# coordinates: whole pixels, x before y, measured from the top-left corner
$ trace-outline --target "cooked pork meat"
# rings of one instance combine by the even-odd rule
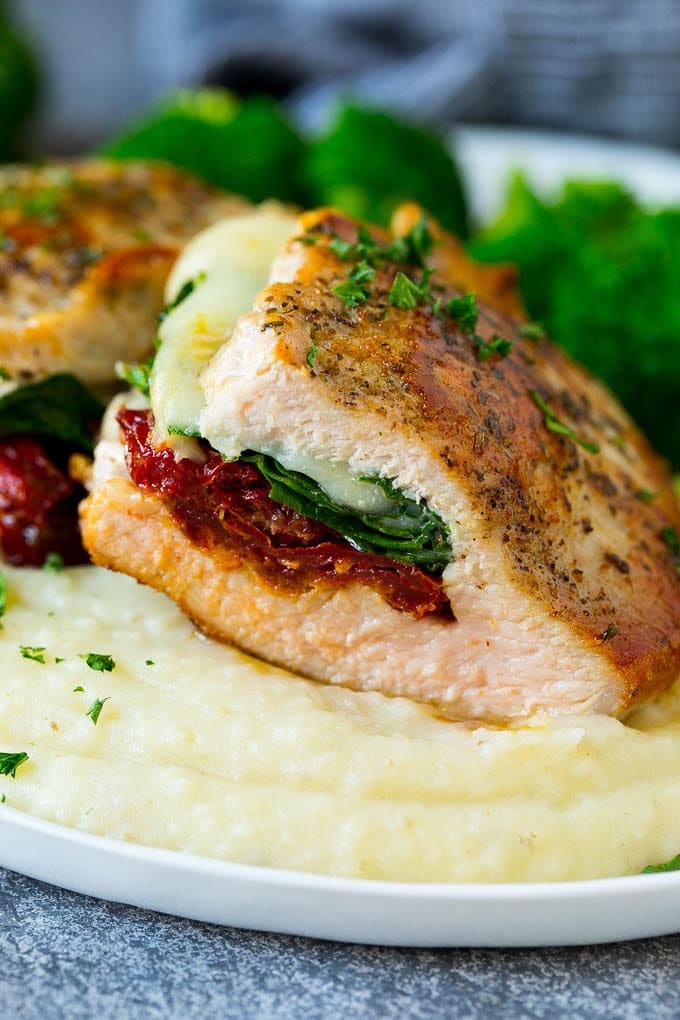
[[[435,245],[429,252],[414,210],[406,208],[394,220],[401,244],[327,209],[309,213],[273,266],[272,280],[204,371],[200,445],[191,460],[151,443],[152,412],[124,411],[119,415],[127,471],[103,444],[95,488],[82,511],[84,541],[94,560],[168,593],[205,632],[314,679],[434,704],[449,717],[501,721],[540,712],[624,714],[630,707],[670,685],[680,670],[680,520],[665,466],[609,392],[533,327],[517,318],[510,287],[470,266],[453,241],[432,227]],[[414,590],[417,571],[434,587],[401,604],[394,592]],[[376,558],[393,580],[389,589],[370,572]],[[480,299],[485,282],[502,308]],[[476,271],[477,302],[465,294]]]
[[[245,207],[242,201],[222,194],[181,171],[162,165],[92,161],[73,164],[29,167],[11,166],[0,171],[0,365],[13,376],[26,379],[68,370],[92,385],[113,380],[115,360],[144,358],[150,349],[157,315],[162,308],[164,281],[180,247],[191,237],[214,220]]]

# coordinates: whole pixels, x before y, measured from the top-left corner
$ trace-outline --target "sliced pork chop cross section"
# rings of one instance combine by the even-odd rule
[[[367,300],[353,309],[332,291],[351,269],[328,247],[331,236],[354,242],[358,225],[330,210],[305,215],[299,232],[319,238],[311,245],[294,239],[275,263],[273,280],[204,373],[204,433],[219,450],[282,448],[351,467],[357,474],[390,477],[396,487],[427,502],[450,527],[453,555],[442,580],[456,619],[415,618],[391,608],[370,588],[312,586],[303,595],[272,590],[238,557],[198,548],[177,525],[160,496],[137,489],[124,477],[101,483],[90,498],[84,513],[85,541],[96,560],[168,592],[205,631],[313,678],[362,690],[375,690],[434,704],[450,717],[501,721],[538,712],[623,714],[634,704],[671,684],[680,669],[680,579],[664,533],[680,526],[666,468],[609,392],[550,342],[523,340],[515,318],[480,301],[479,338],[489,344],[497,334],[514,342],[510,354],[480,357],[479,341],[427,302],[411,311],[395,307],[386,299],[396,271],[390,264],[377,269]],[[440,233],[431,259],[444,301],[466,280],[452,270],[450,242]]]

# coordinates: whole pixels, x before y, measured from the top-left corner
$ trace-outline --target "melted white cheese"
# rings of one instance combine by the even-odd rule
[[[270,446],[264,441],[259,447],[258,451],[273,456],[288,470],[299,472],[314,480],[335,503],[361,513],[384,513],[390,508],[390,502],[381,488],[375,484],[364,481],[345,464],[322,459],[301,450],[290,447]]]
[[[360,694],[305,681],[201,637],[169,600],[123,576],[89,567],[52,574],[4,567],[10,596],[0,635],[0,751],[29,753],[15,778],[0,777],[6,805],[86,832],[238,862],[373,879],[420,881],[533,881],[601,877],[635,872],[680,852],[680,686],[626,724],[602,717],[528,722],[514,729],[474,728],[445,722],[427,707],[370,693]],[[114,672],[93,672],[79,656],[90,651],[113,656]],[[20,645],[44,646],[45,665],[21,657]],[[96,698],[106,700],[96,727],[85,713]]]
[[[156,442],[167,441],[169,431],[198,436],[203,395],[199,381],[200,372],[218,348],[229,339],[238,318],[250,309],[257,295],[267,283],[273,258],[295,229],[297,220],[291,213],[274,203],[268,203],[242,215],[224,219],[197,235],[184,249],[172,270],[166,286],[166,300],[172,303],[185,283],[200,280],[191,294],[169,313],[159,328],[160,347],[156,356],[150,383],[151,401],[156,422]]]

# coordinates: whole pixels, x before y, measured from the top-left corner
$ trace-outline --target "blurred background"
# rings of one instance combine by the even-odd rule
[[[220,83],[240,94],[270,92],[281,98],[302,126],[318,127],[337,95],[356,94],[375,104],[442,126],[458,120],[527,124],[621,136],[675,146],[680,143],[680,2],[674,0],[283,0],[11,0],[3,5],[30,46],[43,86],[31,132],[34,147],[60,153],[76,151],[103,138],[171,88]]]
[[[680,0],[147,0],[0,0],[0,160],[96,152],[115,158],[162,158],[256,202],[271,197],[305,206],[332,205],[370,221],[386,224],[397,202],[414,198],[461,238],[478,260],[514,262],[529,317],[610,384],[657,446],[680,469],[680,163],[672,153],[680,147]],[[467,123],[528,127],[663,145],[663,155],[616,148],[596,181],[584,179],[583,144],[517,141],[518,163],[493,163],[494,130],[484,133],[474,164],[460,160],[462,139],[451,135],[452,126]],[[562,186],[546,194],[535,177],[536,157],[552,144],[554,181]],[[496,175],[499,199],[480,216],[479,183],[487,170]],[[622,171],[639,156],[645,169],[632,190],[621,184]],[[649,180],[659,183],[651,206]]]

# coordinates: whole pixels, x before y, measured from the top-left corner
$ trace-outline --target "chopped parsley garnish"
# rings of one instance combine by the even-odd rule
[[[155,357],[151,357],[148,361],[141,363],[116,362],[115,369],[117,377],[139,391],[145,396],[149,397],[150,387],[150,377]]]
[[[375,274],[375,269],[365,260],[361,260],[350,272],[347,280],[333,287],[333,292],[341,298],[350,307],[355,307],[367,301],[370,294],[367,284],[372,280]]]
[[[479,360],[484,361],[494,356],[505,357],[510,353],[513,347],[513,342],[496,334],[487,342],[476,331],[479,313],[475,293],[469,293],[459,297],[451,298],[444,306],[445,311],[456,321],[460,329],[465,333],[471,334],[476,345]]]
[[[110,672],[114,670],[116,663],[110,655],[90,652],[92,653],[82,654],[78,657],[84,660],[89,668],[95,671]]]
[[[311,232],[300,236],[296,238],[298,242],[306,246],[311,246],[315,244],[322,236],[321,232]]]
[[[43,188],[22,198],[21,203],[22,212],[26,217],[35,219],[47,225],[54,225],[59,219],[61,215],[61,202],[64,195],[64,185],[56,185]]]
[[[427,255],[431,252],[433,245],[433,240],[427,224],[426,216],[422,213],[417,222],[404,238],[399,240],[405,242],[408,248],[408,260],[415,262],[419,265],[424,268]]]
[[[20,648],[20,653],[22,657],[41,664],[45,664],[45,656],[44,658],[45,647],[37,647],[21,645]]]
[[[573,441],[592,454],[596,454],[600,452],[600,448],[597,444],[589,442],[579,437],[570,426],[566,425],[557,418],[552,410],[540,396],[536,390],[530,390],[529,395],[538,408],[543,412],[545,425],[548,430],[554,433],[565,437]]]
[[[359,243],[355,244],[348,242],[335,235],[329,243],[329,249],[343,261],[350,261],[361,258],[365,253],[365,246]],[[374,245],[371,240],[371,245],[377,250],[379,246]],[[314,243],[307,240],[307,243]],[[366,228],[360,228],[362,231]],[[322,235],[316,235],[318,238]]]
[[[605,642],[617,636],[618,632],[618,628],[615,623],[610,623],[607,627],[604,632],[600,636],[600,641],[604,643]]]
[[[415,309],[422,301],[422,293],[419,286],[402,272],[398,272],[389,291],[387,299],[390,304],[405,310]]]
[[[475,341],[477,344],[478,355],[480,360],[484,361],[495,355],[502,357],[506,357],[512,349],[513,343],[506,339],[494,334],[490,341],[485,341],[479,336],[475,334]]]
[[[651,865],[643,869],[642,874],[649,874],[662,873],[680,870],[680,854],[666,862],[656,865]]]
[[[76,686],[73,690],[74,693],[84,693],[84,687],[80,685]]]
[[[539,341],[545,338],[546,334],[542,324],[535,322],[527,322],[519,327],[518,332],[519,336],[525,339]]]
[[[145,665],[150,666],[156,665],[155,664],[154,660],[148,659],[146,660],[145,661]]]
[[[672,527],[665,527],[662,531],[662,535],[663,539],[673,556],[680,558],[680,539],[675,531]]]
[[[425,259],[433,244],[424,214],[406,235],[385,246],[376,241],[363,225],[358,228],[356,243],[350,243],[334,234],[329,244],[329,249],[344,262],[354,261],[359,262],[350,272],[347,280],[332,289],[352,308],[367,301],[370,293],[366,285],[373,278],[376,268],[390,262],[400,264],[415,264],[423,268],[423,279],[419,286],[401,272],[397,274],[388,297],[390,303],[402,308],[413,308],[430,297],[427,280],[432,271],[425,268]],[[321,234],[309,233],[303,241],[308,244],[314,243]],[[417,296],[412,288],[418,289]],[[406,295],[411,289],[411,297]]]
[[[664,527],[661,532],[661,536],[670,552],[674,565],[676,574],[680,575],[680,539],[675,530],[671,527]]]
[[[0,573],[0,621],[6,612],[8,590],[7,586],[7,582],[4,574]],[[2,627],[2,623],[0,622],[0,627]]]
[[[469,293],[463,296],[451,298],[444,306],[446,311],[458,324],[461,329],[465,332],[473,333],[475,331],[478,319],[478,310],[476,302],[476,297],[474,293]]]
[[[109,700],[111,700],[109,696],[103,699],[96,699],[89,708],[86,713],[86,716],[91,718],[93,725],[97,725],[103,706]]]
[[[400,271],[396,275],[387,297],[389,304],[405,310],[411,310],[431,299],[431,292],[428,281],[434,270],[430,269],[423,269],[421,281],[417,283],[409,278],[406,274]]]
[[[62,557],[58,553],[50,552],[47,556],[43,565],[43,571],[50,573],[60,573],[65,565]]]
[[[313,341],[311,346],[307,353],[306,357],[306,361],[311,370],[314,366],[314,361],[318,353],[318,348],[315,342]]]
[[[358,228],[356,243],[347,242],[335,234],[329,244],[330,250],[344,262],[364,260],[374,267],[390,262],[401,264],[415,264],[425,269],[425,260],[433,245],[433,242],[424,213],[411,230],[405,235],[394,240],[387,247],[376,241],[364,225]],[[299,240],[303,243],[312,244],[323,235],[317,232],[309,234]]]
[[[433,246],[433,239],[428,227],[426,218],[423,214],[410,231],[385,246],[376,241],[365,227],[359,226],[356,243],[352,243],[334,234],[329,243],[329,249],[343,262],[357,261],[346,280],[334,287],[333,292],[343,299],[348,306],[355,307],[366,302],[370,295],[368,284],[375,274],[375,269],[389,263],[421,266],[422,274],[419,283],[401,269],[396,273],[387,296],[387,303],[403,310],[413,310],[422,305],[430,305],[434,315],[443,319],[446,313],[457,322],[462,331],[471,335],[476,344],[479,360],[484,361],[493,356],[506,357],[512,349],[512,342],[495,334],[488,342],[474,332],[479,316],[474,293],[452,298],[444,303],[441,297],[435,297],[433,292],[445,289],[428,283],[436,269],[427,266],[426,259]],[[298,239],[304,244],[313,244],[324,235],[317,230]],[[314,344],[307,355],[307,364],[312,367],[317,348]]]
[[[635,494],[636,498],[640,501],[645,504],[649,504],[653,502],[657,495],[654,491],[644,488],[640,488]]]
[[[5,775],[15,779],[17,770],[24,763],[29,760],[29,755],[24,752],[19,752],[15,753],[0,753],[0,775]]]
[[[7,381],[11,379],[11,375],[8,371],[4,366],[0,365],[0,381]]]
[[[426,259],[433,246],[433,239],[428,227],[426,217],[423,213],[411,230],[405,235],[394,240],[386,250],[387,258],[391,261],[399,263],[414,263],[422,268],[426,268]]]

